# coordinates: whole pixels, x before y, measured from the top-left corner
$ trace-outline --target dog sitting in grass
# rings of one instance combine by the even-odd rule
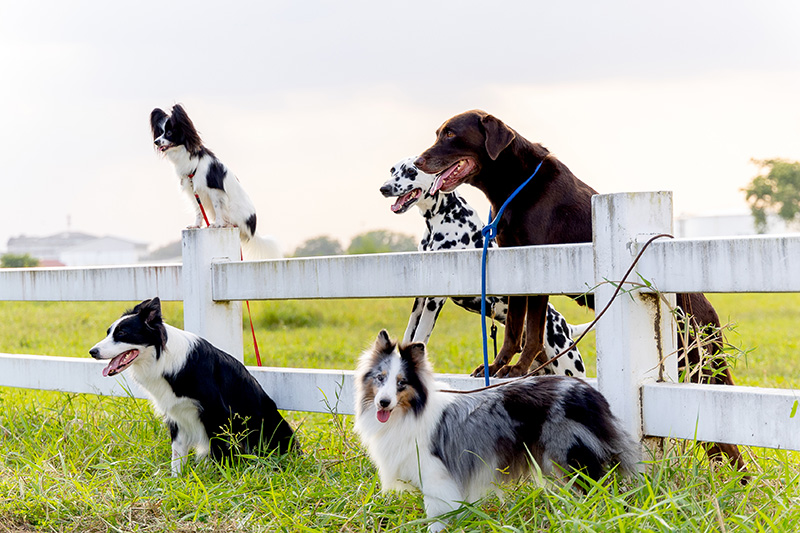
[[[562,376],[530,377],[470,393],[445,392],[445,384],[435,382],[423,343],[397,346],[383,329],[371,348],[363,353],[356,373],[355,428],[378,470],[383,491],[415,488],[422,491],[427,517],[433,519],[457,510],[463,502],[473,502],[486,494],[494,484],[516,480],[530,473],[536,463],[544,474],[582,472],[596,480],[616,466],[621,473],[634,474],[639,460],[639,448],[613,415],[605,398],[588,384],[577,378]],[[430,531],[440,531],[446,524],[440,518],[429,525]]]
[[[210,455],[219,461],[237,452],[261,454],[285,453],[295,448],[293,431],[277,410],[276,405],[242,363],[198,336],[163,323],[159,297],[144,301],[125,313],[109,327],[106,337],[88,351],[94,359],[110,361],[103,371],[103,376],[113,376],[127,370],[149,396],[156,411],[163,416],[170,431],[172,446],[171,474],[177,476],[185,466],[190,449],[194,449],[198,460]]]

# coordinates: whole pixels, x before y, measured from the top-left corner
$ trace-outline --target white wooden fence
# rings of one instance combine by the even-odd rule
[[[229,229],[186,230],[183,235],[183,265],[0,270],[0,301],[133,301],[158,296],[163,300],[184,300],[185,327],[238,357],[242,357],[241,300],[408,297],[445,295],[467,296],[480,294],[480,250],[239,262],[237,231]],[[795,414],[800,393],[793,390],[687,384],[676,384],[675,328],[666,304],[643,289],[617,299],[597,327],[597,386],[608,398],[613,410],[635,435],[692,439],[800,450],[800,413]],[[672,232],[672,195],[667,192],[598,195],[593,198],[594,243],[491,250],[488,259],[488,292],[501,295],[581,293],[594,286],[598,310],[607,302],[614,287],[604,281],[618,280],[651,234]],[[635,271],[663,292],[800,292],[800,236],[655,241],[646,252]],[[136,385],[128,382],[124,373],[114,378],[101,377],[102,361],[39,355],[0,354],[0,385],[84,393],[142,396]],[[344,371],[249,367],[281,409],[352,414],[352,372]],[[457,388],[481,387],[483,380],[449,375],[441,377]],[[87,350],[105,333],[99,330],[96,338],[86,339]],[[476,362],[481,358],[480,345],[474,348]]]

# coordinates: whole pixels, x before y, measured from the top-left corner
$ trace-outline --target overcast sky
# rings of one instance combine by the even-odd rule
[[[257,206],[260,232],[275,235],[288,253],[307,238],[327,233],[347,244],[356,233],[384,228],[420,236],[424,228],[416,210],[395,216],[377,190],[395,161],[422,151],[434,141],[434,131],[448,116],[478,107],[496,115],[527,138],[549,147],[583,180],[601,192],[674,190],[675,215],[747,212],[741,190],[757,172],[750,158],[800,158],[800,2],[679,1],[445,2],[227,2],[137,2],[127,7],[115,2],[0,2],[0,179],[5,190],[0,215],[0,251],[12,235],[42,236],[66,230],[69,217],[72,230],[121,237],[157,246],[180,238],[180,230],[193,220],[190,204],[180,193],[173,166],[153,152],[148,120],[151,109],[182,102],[211,149],[235,172]],[[463,188],[482,214],[487,205],[479,192]]]

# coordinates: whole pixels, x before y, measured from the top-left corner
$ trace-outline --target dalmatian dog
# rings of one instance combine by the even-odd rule
[[[427,229],[418,247],[420,251],[453,250],[483,247],[482,221],[475,211],[458,192],[428,194],[436,176],[421,172],[413,163],[415,156],[400,161],[390,169],[390,178],[379,188],[383,196],[398,198],[390,209],[397,214],[404,213],[416,204],[425,221]],[[403,338],[403,344],[418,342],[427,343],[446,298],[442,297],[415,298],[408,325]],[[569,325],[566,320],[552,305],[548,304],[544,337],[545,359],[550,359],[572,344],[572,339],[583,333],[589,325]],[[543,369],[541,373],[585,377],[585,369],[580,353],[576,347]],[[488,316],[504,325],[507,311],[507,297],[487,296],[486,307]],[[463,308],[480,314],[481,297],[452,298],[453,302]]]

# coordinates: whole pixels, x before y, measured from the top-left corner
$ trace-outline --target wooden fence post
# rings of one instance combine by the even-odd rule
[[[240,247],[238,230],[234,228],[185,229],[182,234],[182,253],[183,257],[182,274],[183,301],[184,307],[184,329],[203,337],[217,347],[243,362],[242,304],[238,301],[214,301],[212,293],[212,262],[240,261]]]
[[[598,387],[610,403],[613,413],[622,420],[627,430],[636,438],[643,439],[641,388],[646,381],[677,381],[676,333],[670,306],[674,307],[675,295],[666,295],[669,305],[652,293],[643,293],[638,289],[628,293],[621,293],[598,324],[596,338]],[[618,282],[622,278],[644,243],[653,235],[661,233],[672,233],[672,192],[645,192],[597,195],[592,198],[594,261],[596,311],[606,306],[616,286],[605,281]],[[635,269],[628,278],[628,282],[642,283]],[[632,289],[628,284],[623,290]]]

